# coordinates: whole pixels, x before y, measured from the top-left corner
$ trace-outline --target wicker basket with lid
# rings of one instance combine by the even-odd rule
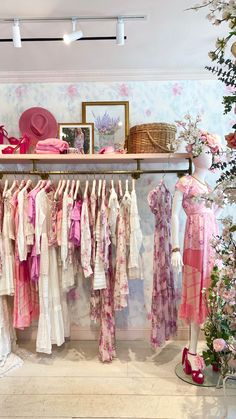
[[[128,143],[128,153],[169,153],[174,151],[174,144],[176,132],[176,126],[172,124],[164,123],[147,123],[149,124],[136,125],[131,128]]]

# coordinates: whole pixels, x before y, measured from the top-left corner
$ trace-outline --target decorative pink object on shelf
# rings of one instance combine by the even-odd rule
[[[125,154],[127,151],[124,149],[114,150],[116,149],[112,146],[106,146],[108,147],[104,147],[100,149],[98,154],[107,154],[111,153],[120,154]]]
[[[29,148],[30,142],[29,138],[25,135],[23,137],[19,139],[19,140],[13,137],[12,137],[8,140],[12,140],[11,144],[16,144],[16,146],[15,147],[11,146],[5,146],[7,147],[1,150],[2,154],[13,154],[17,152],[19,149],[20,154],[26,154]],[[18,144],[17,142],[18,140]]]
[[[54,138],[57,136],[58,126],[57,122],[54,116],[47,109],[40,107],[32,107],[23,112],[20,118],[19,123],[19,128],[22,135],[26,134],[31,140],[31,144],[36,145],[38,141],[43,140],[50,138]]]
[[[69,144],[65,141],[55,138],[49,138],[42,141],[38,141],[37,145],[35,150],[37,154],[59,154],[66,153],[69,148]]]
[[[4,144],[6,139],[7,141],[8,139],[8,133],[4,127],[4,125],[1,125],[0,128],[0,144]]]

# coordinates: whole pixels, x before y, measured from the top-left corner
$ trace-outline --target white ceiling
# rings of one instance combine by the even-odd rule
[[[177,76],[190,78],[203,74],[207,79],[208,73],[203,70],[208,60],[207,55],[209,50],[214,48],[214,42],[219,33],[219,27],[213,27],[205,18],[207,10],[197,12],[183,10],[195,4],[196,0],[33,0],[0,0],[0,17],[51,17],[81,15],[91,15],[104,16],[109,15],[136,14],[147,15],[147,20],[143,22],[127,22],[125,26],[125,32],[128,38],[124,47],[117,46],[114,41],[86,41],[76,42],[68,46],[58,42],[49,43],[23,43],[21,49],[14,48],[12,44],[0,44],[0,74],[7,76],[23,72],[47,73],[52,75],[61,73],[68,74],[101,74],[130,74],[166,77]],[[22,37],[62,36],[64,32],[72,30],[69,22],[56,23],[22,23],[21,33]],[[81,26],[85,36],[105,36],[115,35],[115,22],[83,22]],[[0,25],[0,38],[11,38],[11,24],[4,23]]]

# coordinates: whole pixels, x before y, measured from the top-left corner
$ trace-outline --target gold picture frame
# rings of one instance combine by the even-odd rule
[[[115,149],[124,149],[126,144],[129,133],[129,101],[94,101],[92,102],[82,102],[82,121],[85,123],[94,123],[94,152],[98,153],[101,148],[108,146],[114,146]]]
[[[78,150],[82,154],[94,154],[94,123],[58,123],[58,135],[59,139],[64,140],[68,142],[70,147]]]

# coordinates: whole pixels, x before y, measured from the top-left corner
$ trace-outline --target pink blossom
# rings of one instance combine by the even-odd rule
[[[183,87],[177,83],[175,83],[172,88],[173,95],[176,96],[181,95],[182,93]]]
[[[192,153],[192,145],[190,144],[189,143],[186,147],[187,154],[188,153]]]
[[[221,149],[221,140],[219,136],[215,134],[211,134],[207,132],[202,132],[201,136],[201,140],[210,148],[212,153],[215,153]]]
[[[130,95],[129,88],[125,83],[122,83],[119,87],[119,95],[124,97],[128,97]]]
[[[145,112],[146,116],[149,116],[147,117],[151,116],[151,112],[152,113],[150,109],[147,109]]]
[[[217,338],[219,339],[214,339],[213,343],[213,347],[215,351],[216,352],[220,352],[224,350],[227,346],[227,344],[225,340],[221,338]]]
[[[24,96],[26,92],[26,90],[27,90],[25,86],[19,86],[15,89],[15,93],[18,99],[19,98],[20,98]]]
[[[235,290],[233,289],[229,290],[225,290],[222,295],[222,297],[223,297],[225,301],[230,302],[228,301],[234,300],[235,296]]]
[[[70,97],[73,97],[78,95],[78,90],[76,85],[69,85],[67,89],[67,92]]]

